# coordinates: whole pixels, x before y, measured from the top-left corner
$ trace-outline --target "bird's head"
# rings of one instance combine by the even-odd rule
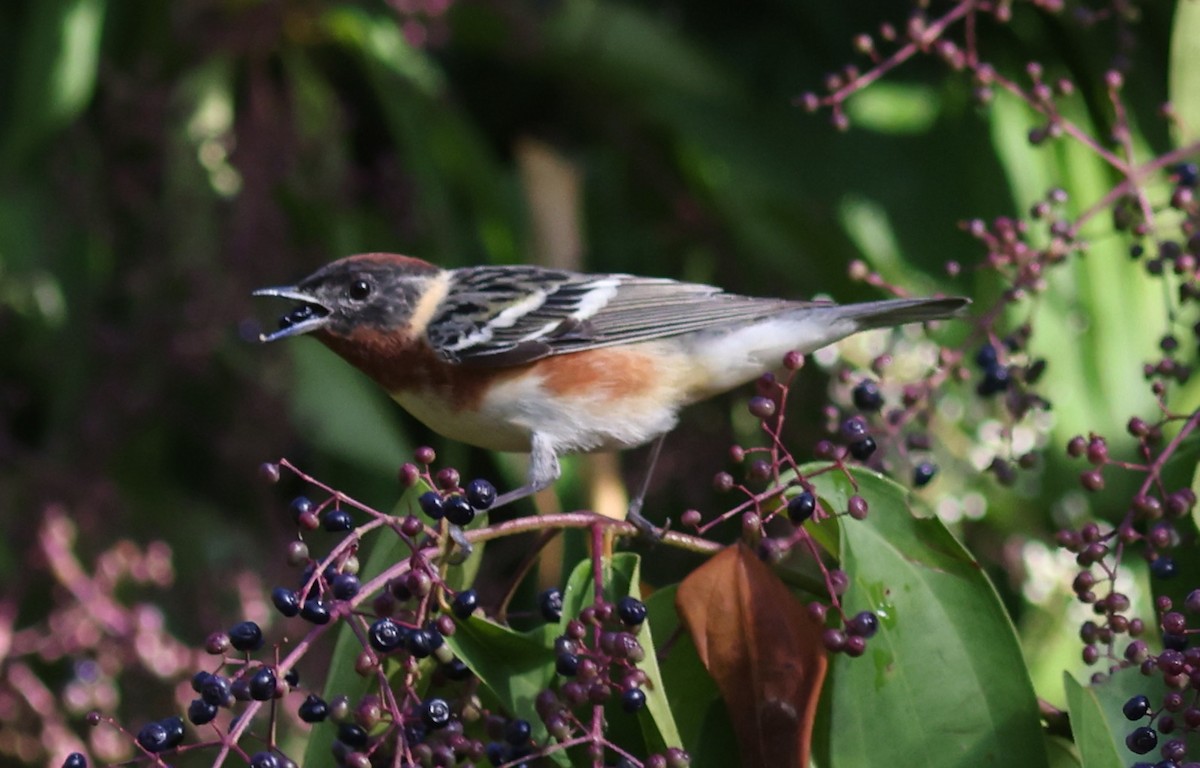
[[[349,337],[357,331],[393,331],[407,327],[411,323],[413,313],[429,282],[441,272],[438,267],[418,259],[391,254],[370,253],[346,257],[323,267],[294,285],[259,289],[252,295],[284,298],[298,303],[289,311],[280,317],[277,330],[259,336],[265,342],[315,332],[320,337]]]

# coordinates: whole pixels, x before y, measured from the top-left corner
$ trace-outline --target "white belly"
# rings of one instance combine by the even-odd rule
[[[609,378],[603,368],[592,372],[587,387],[569,388],[565,394],[560,383],[550,382],[535,364],[532,374],[498,381],[474,407],[453,410],[446,399],[428,391],[409,391],[392,395],[397,402],[422,422],[445,437],[492,450],[528,452],[531,434],[536,431],[550,440],[558,454],[624,449],[644,444],[675,428],[678,410],[685,402],[686,369],[675,361],[675,355],[655,345],[645,345],[646,361],[653,361],[654,375]],[[640,350],[612,354],[642,354]]]

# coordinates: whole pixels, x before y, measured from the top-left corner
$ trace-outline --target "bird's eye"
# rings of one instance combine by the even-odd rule
[[[370,294],[372,290],[372,286],[368,281],[360,279],[352,283],[349,289],[349,296],[352,300],[359,301],[365,300]]]

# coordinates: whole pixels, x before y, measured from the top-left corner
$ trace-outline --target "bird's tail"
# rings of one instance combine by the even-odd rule
[[[858,330],[881,328],[944,319],[958,315],[970,304],[970,300],[962,297],[895,299],[829,307],[829,311],[842,318],[854,321]]]

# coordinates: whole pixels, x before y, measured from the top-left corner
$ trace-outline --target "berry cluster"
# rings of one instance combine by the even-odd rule
[[[822,633],[822,643],[830,653],[842,653],[851,657],[859,657],[865,653],[868,641],[877,633],[879,626],[878,616],[873,611],[863,611],[844,620],[841,627],[829,626]],[[809,605],[809,614],[819,622],[826,623],[835,619],[839,614],[831,614],[823,603],[814,602]]]
[[[1187,617],[1182,612],[1174,611],[1169,598],[1160,597],[1158,601],[1164,648],[1157,656],[1150,655],[1144,642],[1135,642],[1128,647],[1126,655],[1129,662],[1139,664],[1143,675],[1161,675],[1168,690],[1156,705],[1146,695],[1136,695],[1124,703],[1123,711],[1126,718],[1135,723],[1146,721],[1128,733],[1125,740],[1126,745],[1134,754],[1145,755],[1159,747],[1162,760],[1155,765],[1167,768],[1174,766],[1192,767],[1200,762],[1184,762],[1189,755],[1188,738],[1200,732],[1200,647],[1189,647],[1188,635],[1200,633],[1200,629],[1188,627]],[[1200,615],[1200,590],[1193,590],[1185,601],[1185,612],[1193,616]],[[1147,768],[1151,763],[1137,763],[1133,768]],[[1170,736],[1160,745],[1160,736]]]
[[[584,608],[578,618],[569,620],[562,635],[555,639],[555,670],[566,681],[560,684],[557,696],[547,691],[539,701],[539,712],[551,734],[561,741],[569,738],[571,710],[586,704],[602,704],[620,690],[620,704],[624,711],[634,713],[645,707],[646,695],[642,688],[647,681],[646,674],[636,666],[646,654],[637,639],[637,634],[646,618],[646,607],[640,600],[626,595],[615,605],[601,601]],[[543,593],[543,617],[554,616],[553,605],[557,598],[561,612],[561,594]],[[586,642],[590,633],[594,642],[589,646]]]
[[[537,709],[551,739],[540,744],[529,721],[487,708],[478,694],[480,681],[447,641],[480,611],[480,597],[474,588],[452,589],[444,580],[452,546],[466,541],[460,528],[491,507],[497,495],[491,483],[478,479],[462,485],[455,469],[431,470],[434,452],[423,447],[399,473],[406,489],[422,482],[438,489],[421,494],[414,505],[435,527],[413,514],[398,517],[382,514],[301,474],[286,462],[262,466],[261,475],[273,484],[286,468],[326,494],[318,501],[308,495],[296,496],[287,507],[300,535],[287,546],[287,562],[301,572],[297,586],[276,586],[270,600],[283,619],[302,619],[311,628],[285,653],[284,645],[269,645],[260,624],[247,620],[207,637],[206,650],[221,662],[193,674],[187,720],[210,739],[187,745],[184,719],[173,715],[144,725],[130,740],[147,755],[163,755],[179,749],[208,746],[226,752],[244,736],[263,741],[265,748],[245,758],[255,768],[287,768],[296,764],[275,739],[281,706],[290,708],[301,723],[333,730],[332,755],[337,765],[354,768],[393,763],[448,766],[500,765],[523,766],[551,751],[587,743],[597,755],[614,752],[620,765],[639,765],[604,737],[594,708],[616,696],[622,710],[633,714],[645,707],[648,676],[638,666],[647,654],[637,637],[647,615],[644,603],[627,595],[613,605],[601,600],[569,618],[555,644],[558,685],[539,696]],[[352,630],[362,646],[353,666],[358,675],[377,681],[371,692],[356,698],[302,692],[295,665],[323,634],[339,626]],[[361,577],[357,551],[363,535],[380,528],[390,530],[408,546],[410,555],[370,578]],[[537,607],[547,623],[563,621],[563,592],[555,587],[541,594]],[[675,748],[646,759],[640,765],[681,768],[689,763],[685,751]],[[321,531],[339,536],[323,557],[313,557],[306,536]],[[84,755],[74,752],[65,763],[72,768],[86,766]],[[269,732],[256,723],[263,713],[269,715]],[[88,722],[120,726],[95,714]]]

